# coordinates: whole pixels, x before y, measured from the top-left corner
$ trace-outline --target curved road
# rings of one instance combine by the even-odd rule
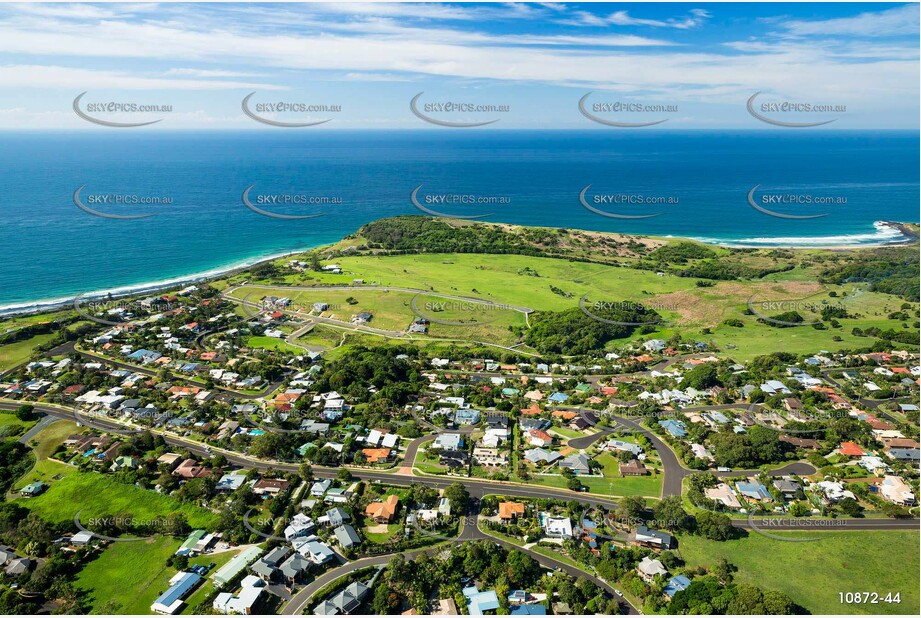
[[[360,470],[348,468],[355,479],[404,486],[420,483],[439,489],[443,489],[458,481],[462,482],[472,497],[478,499],[489,494],[506,495],[512,497],[539,498],[556,497],[591,506],[596,505],[611,509],[616,508],[616,501],[609,498],[557,488],[542,486],[529,486],[523,484],[482,479],[450,477],[416,476]],[[153,434],[161,435],[168,444],[186,449],[194,454],[205,457],[218,453],[224,455],[229,462],[237,466],[262,470],[270,469],[298,473],[299,464],[262,460],[212,446],[209,453],[206,445],[159,430],[151,430]],[[868,519],[845,519],[839,527],[843,529],[918,529],[918,519]],[[36,411],[67,420],[84,423],[85,419],[76,416],[73,411],[49,406],[44,404],[34,404]],[[341,468],[329,468],[314,466],[313,471],[317,478],[335,478]],[[97,425],[114,430],[123,429],[126,425],[105,420],[96,420]],[[14,401],[0,401],[0,409],[15,410],[22,403]],[[749,528],[748,521],[734,520],[733,525],[740,528]],[[671,453],[671,457],[676,457],[668,448],[664,453]]]

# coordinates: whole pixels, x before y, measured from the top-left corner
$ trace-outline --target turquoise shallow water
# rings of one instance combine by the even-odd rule
[[[141,129],[75,133],[0,133],[0,174],[6,195],[0,202],[0,307],[186,277],[267,256],[335,241],[370,220],[402,214],[422,214],[409,200],[418,185],[421,205],[452,215],[488,214],[487,221],[705,239],[730,244],[780,245],[865,244],[897,240],[899,234],[873,223],[883,220],[918,221],[919,155],[917,132],[760,131],[756,132],[592,131],[562,132],[453,130],[388,132],[299,131],[188,133]],[[803,221],[765,215],[748,205],[747,194],[756,184],[764,194],[824,196],[837,200],[825,205],[757,201],[782,214],[827,216]],[[117,220],[93,216],[75,206],[73,194],[82,185],[81,203],[98,212],[120,215],[156,214],[143,219]],[[252,184],[251,204],[270,213],[293,215],[321,214],[312,219],[278,219],[261,215],[243,205],[242,192]],[[112,204],[99,198],[106,195],[168,198],[161,204]],[[585,186],[588,204],[603,212],[636,215],[659,213],[656,217],[630,220],[603,216],[585,209],[578,198]],[[326,204],[272,204],[271,196],[325,197]],[[665,200],[655,205],[606,201],[606,197],[624,195]],[[465,201],[439,202],[443,195],[461,195]],[[486,205],[469,203],[470,199],[492,201]]]

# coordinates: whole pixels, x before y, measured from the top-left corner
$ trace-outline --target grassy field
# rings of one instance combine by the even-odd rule
[[[177,571],[166,565],[166,561],[180,547],[180,540],[167,537],[157,536],[146,541],[118,543],[113,543],[81,570],[76,579],[76,586],[84,591],[91,604],[92,613],[127,614],[151,614],[150,604],[168,587],[169,580]]]
[[[36,347],[52,339],[56,335],[53,333],[47,333],[34,336],[34,337],[6,345],[0,346],[0,372],[6,371],[28,360]]]
[[[283,352],[298,353],[303,352],[303,349],[288,343],[283,339],[274,337],[260,336],[253,336],[248,339],[247,343],[247,347],[269,350],[278,350]]]
[[[796,602],[815,614],[900,614],[917,615],[919,611],[918,554],[919,533],[915,531],[810,532],[783,532],[784,537],[826,537],[814,542],[784,542],[753,533],[741,539],[724,542],[709,541],[698,536],[681,536],[679,552],[689,565],[712,565],[722,557],[739,568],[734,580],[785,592]],[[889,593],[901,592],[901,605],[841,605],[838,592],[854,592],[858,591],[876,592],[883,596]]]
[[[371,543],[382,544],[386,543],[401,529],[401,524],[397,523],[393,524],[387,524],[387,532],[369,532],[367,525],[362,531],[362,533]],[[372,526],[376,526],[373,523]]]
[[[19,420],[14,413],[4,411],[0,413],[0,436],[6,436],[21,435],[37,423],[37,420],[25,421]]]
[[[617,475],[603,478],[591,477],[580,477],[581,483],[589,489],[588,493],[601,496],[620,496],[637,495],[656,498],[661,494],[662,474],[651,475],[643,477],[621,477]],[[544,485],[550,487],[565,488],[568,480],[562,476],[540,475],[533,475],[528,484]]]
[[[637,302],[655,309],[669,322],[648,337],[668,337],[677,330],[685,337],[707,341],[731,350],[737,361],[776,350],[777,337],[783,334],[786,351],[798,353],[868,346],[874,340],[852,335],[852,327],[901,328],[901,322],[887,319],[887,314],[898,309],[902,301],[896,297],[867,291],[864,286],[849,284],[842,286],[818,284],[814,271],[797,268],[788,272],[772,274],[755,281],[724,281],[707,288],[697,288],[695,279],[669,275],[657,276],[654,272],[550,258],[510,255],[450,254],[425,254],[394,256],[359,256],[337,259],[345,274],[312,273],[309,279],[297,274],[286,279],[292,285],[350,284],[354,277],[383,286],[407,287],[542,310],[561,310],[579,307],[579,300],[584,294],[589,302]],[[325,300],[335,307],[329,312],[347,320],[355,312],[366,310],[374,314],[373,327],[404,331],[414,316],[410,307],[411,293],[366,290],[293,292],[288,295],[303,303]],[[756,305],[759,300],[796,300],[806,303],[839,302],[859,317],[841,319],[841,328],[818,330],[808,326],[780,329],[759,322],[755,315],[745,315],[750,297]],[[481,311],[477,319],[482,322],[474,326],[449,326],[433,323],[429,334],[433,337],[477,339],[509,343],[508,325],[524,325],[523,314],[513,311]],[[420,296],[416,307],[439,302],[439,298]],[[771,260],[765,256],[751,256],[746,259],[756,265]],[[741,320],[743,328],[727,326],[723,322],[730,318]],[[234,295],[242,298],[253,286],[240,288]],[[451,321],[453,316],[448,312],[431,315]],[[350,296],[358,302],[353,305],[343,302]],[[816,316],[801,311],[808,322]]]
[[[69,473],[52,484],[46,492],[38,497],[20,500],[21,504],[53,523],[71,522],[76,514],[82,511],[81,520],[128,513],[140,520],[154,520],[176,512],[184,514],[191,526],[208,528],[216,521],[217,515],[192,504],[181,503],[171,497],[148,490],[118,482],[104,474],[93,472],[81,472],[69,467]],[[23,486],[21,482],[16,487]]]
[[[509,345],[517,342],[509,331],[509,326],[526,326],[524,313],[512,309],[473,302],[459,301],[419,293],[383,290],[331,290],[279,289],[254,285],[236,289],[231,295],[236,298],[254,301],[266,295],[283,293],[293,301],[289,310],[300,310],[304,315],[311,311],[315,302],[326,302],[330,307],[321,316],[349,323],[353,314],[366,311],[374,315],[368,326],[399,333],[403,333],[417,316],[430,319],[429,337],[413,335],[422,339],[434,338],[476,340],[487,339]]]

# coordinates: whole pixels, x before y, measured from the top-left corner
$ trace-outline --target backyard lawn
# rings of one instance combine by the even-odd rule
[[[783,532],[784,537],[825,537],[814,542],[785,542],[752,533],[744,538],[723,542],[710,541],[697,536],[683,535],[679,542],[679,552],[689,565],[713,565],[722,557],[738,568],[734,580],[756,585],[762,588],[782,591],[813,614],[900,614],[917,615],[919,611],[919,556],[916,550],[920,534],[916,531],[876,531],[862,530],[846,532]],[[889,593],[901,593],[901,604],[841,605],[838,592],[876,592],[882,597]]]
[[[387,543],[401,528],[401,524],[396,523],[392,524],[374,524],[366,526],[362,531],[364,536],[371,542],[379,544]]]

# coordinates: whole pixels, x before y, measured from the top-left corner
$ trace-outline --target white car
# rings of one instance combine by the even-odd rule
[[[623,594],[620,590],[616,589],[614,591],[617,596],[622,597],[623,595]]]

